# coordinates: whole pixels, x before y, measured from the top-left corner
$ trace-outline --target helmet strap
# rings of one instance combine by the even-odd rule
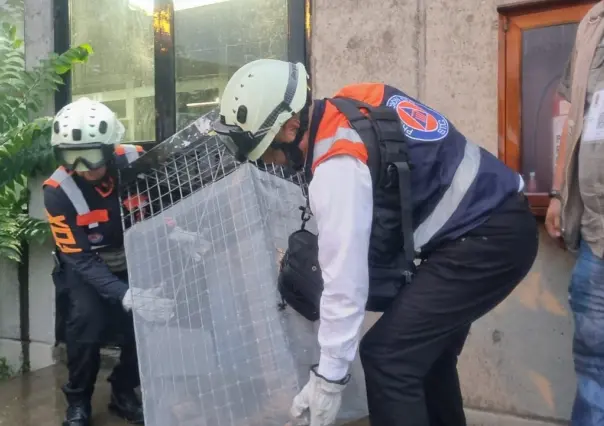
[[[97,179],[86,179],[86,182],[91,185],[95,187],[103,186],[101,185],[108,182],[110,182],[115,178],[111,172],[112,169],[108,166],[105,174],[101,177]]]
[[[104,182],[109,180],[109,178],[107,174],[106,174],[101,177],[102,178],[91,180],[87,179],[86,181],[90,184],[94,186],[99,186]]]
[[[307,101],[304,107],[300,110],[299,117],[300,124],[293,142],[289,143],[277,142],[274,141],[271,145],[272,148],[281,150],[284,154],[288,163],[288,166],[297,172],[302,170],[305,165],[305,156],[299,146],[303,138],[309,127],[309,115],[310,105],[312,104],[312,100],[310,96],[310,91],[307,92]]]

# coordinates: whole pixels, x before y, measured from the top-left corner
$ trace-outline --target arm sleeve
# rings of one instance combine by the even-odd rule
[[[575,49],[574,47],[567,61],[562,75],[558,87],[558,92],[566,101],[571,102],[572,73],[572,68],[574,60],[575,54]]]
[[[372,222],[373,202],[371,176],[367,166],[351,156],[341,155],[332,158],[318,166],[309,189],[311,208],[316,218],[318,227],[319,262],[324,282],[324,287],[320,304],[320,321],[318,338],[321,349],[318,373],[331,380],[338,380],[344,377],[348,371],[350,363],[354,360],[358,346],[367,303],[369,282],[368,253]]]
[[[143,177],[129,183],[129,188],[130,194],[122,200],[122,204],[129,213],[126,218],[127,227],[139,221],[144,217],[148,217],[151,213],[164,210],[165,206],[169,206],[173,205],[183,197],[182,189],[176,185],[171,185],[164,180],[158,182],[149,182]],[[139,151],[143,156],[146,152],[139,146]]]
[[[104,262],[91,249],[86,232],[76,223],[76,211],[61,191],[51,187],[44,187],[44,203],[52,234],[60,259],[81,276],[83,280],[93,286],[104,299],[117,300],[121,302],[128,288],[127,284],[115,276]]]

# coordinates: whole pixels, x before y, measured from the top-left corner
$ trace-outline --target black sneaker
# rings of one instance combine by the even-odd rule
[[[124,391],[117,391],[113,390],[109,407],[110,412],[132,424],[144,424],[143,406],[136,394],[134,390]]]
[[[91,411],[90,404],[82,403],[71,403],[68,407],[66,413],[65,419],[62,426],[90,426]]]

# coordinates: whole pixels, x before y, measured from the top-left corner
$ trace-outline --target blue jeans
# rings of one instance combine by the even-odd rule
[[[594,255],[586,243],[582,242],[580,246],[578,258],[572,274],[569,299],[574,319],[574,328],[573,353],[577,382],[577,388],[572,411],[571,426],[597,426],[604,425],[604,260]]]

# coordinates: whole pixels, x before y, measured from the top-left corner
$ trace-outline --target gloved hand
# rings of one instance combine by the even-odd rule
[[[342,393],[351,376],[349,374],[342,380],[336,382],[328,380],[317,373],[318,366],[313,366],[311,369],[309,382],[303,388],[299,394],[295,397],[289,413],[293,419],[292,426],[328,426],[334,423],[339,410],[341,406]]]
[[[126,311],[132,310],[149,322],[166,322],[171,319],[174,314],[175,300],[160,297],[161,291],[161,287],[147,289],[143,289],[134,287],[130,287],[126,293],[122,301],[122,305]]]

